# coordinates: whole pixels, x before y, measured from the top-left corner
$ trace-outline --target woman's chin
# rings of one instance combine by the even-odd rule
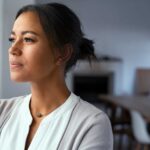
[[[15,82],[27,82],[26,78],[24,76],[16,75],[12,75],[11,73],[10,78],[11,80]]]

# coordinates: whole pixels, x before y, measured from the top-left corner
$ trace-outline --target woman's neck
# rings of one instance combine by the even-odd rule
[[[69,96],[70,94],[70,92],[67,87],[65,83],[66,82],[62,82],[56,81],[58,82],[48,82],[36,83],[32,83],[31,90],[32,96],[30,106],[31,113],[33,117],[38,113],[40,113],[46,115],[48,114],[64,103]]]

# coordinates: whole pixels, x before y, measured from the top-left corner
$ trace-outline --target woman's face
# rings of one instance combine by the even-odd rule
[[[52,51],[54,50],[48,41],[48,40],[44,32],[40,23],[40,21],[36,13],[32,12],[25,12],[18,17],[14,23],[14,24],[11,35],[10,36],[10,40],[12,44],[10,48],[9,49],[9,53],[10,71],[11,79],[15,81],[22,81],[37,82],[43,80],[47,78],[52,78],[50,77],[55,76],[58,70],[57,60]]]

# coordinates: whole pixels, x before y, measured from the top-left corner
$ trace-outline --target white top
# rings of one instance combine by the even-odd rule
[[[90,104],[81,100],[77,96],[72,93],[66,101],[59,107],[43,119],[39,126],[29,147],[28,150],[72,150],[112,150],[112,134],[110,125],[108,119],[105,114],[95,108]],[[29,107],[29,103],[31,98],[31,94],[22,99],[24,100],[15,108],[12,113],[11,116],[3,128],[0,137],[0,150],[24,150],[27,136],[29,131],[30,126],[32,122],[32,117],[30,113]],[[79,110],[78,105],[83,105],[80,114],[76,115]],[[91,138],[93,138],[93,143],[91,140],[91,144],[84,145]],[[82,116],[81,112],[85,116],[84,113],[88,114],[86,117],[81,117]],[[101,112],[101,117],[97,119],[98,114]],[[97,125],[98,122],[102,122],[99,127]],[[91,108],[91,110],[88,110],[85,108]],[[96,125],[98,128],[99,131],[96,130]],[[73,120],[77,121],[72,124]],[[95,142],[95,149],[94,148],[94,144]],[[91,111],[94,113],[92,115]],[[93,131],[91,130],[93,126]],[[90,135],[90,130],[92,131]],[[100,135],[98,132],[101,132]],[[93,111],[97,111],[96,113]],[[88,140],[85,138],[89,138]],[[99,135],[101,138],[100,140]],[[97,138],[99,139],[94,139]],[[82,147],[83,144],[83,148]]]

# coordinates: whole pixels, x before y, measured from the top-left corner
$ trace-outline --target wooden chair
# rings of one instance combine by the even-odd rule
[[[101,99],[106,106],[105,111],[108,115],[110,119],[112,127],[114,138],[114,149],[117,150],[123,150],[124,144],[124,140],[127,136],[128,138],[132,137],[131,124],[130,114],[129,111],[124,108],[118,106],[108,101],[106,101],[102,99]],[[131,143],[129,139],[128,141],[128,145],[125,146],[128,147],[128,150],[131,150]]]
[[[138,141],[137,145],[137,149],[139,149],[143,147],[145,149],[147,149],[147,146],[149,150],[150,148],[149,146],[150,142],[148,138],[150,138],[147,131],[146,127],[146,123],[147,124],[139,113],[135,111],[134,111],[132,112],[131,113],[132,127],[134,136],[136,140],[137,141]],[[150,68],[137,68],[135,74],[135,81],[134,94],[137,95],[145,95],[150,96]],[[142,139],[143,137],[143,140],[146,140],[142,141]],[[146,143],[145,141],[146,141],[148,141]],[[140,131],[137,131],[138,130]],[[138,134],[139,133],[141,134]],[[146,139],[147,137],[147,140]]]
[[[142,150],[140,149],[149,150],[150,148],[150,136],[147,130],[147,123],[146,121],[139,112],[135,111],[131,111],[130,114],[131,112],[131,116],[132,128],[133,134],[136,141],[136,143],[135,150]]]
[[[136,70],[135,77],[135,83],[134,94],[139,95],[150,95],[150,68],[139,68]]]

